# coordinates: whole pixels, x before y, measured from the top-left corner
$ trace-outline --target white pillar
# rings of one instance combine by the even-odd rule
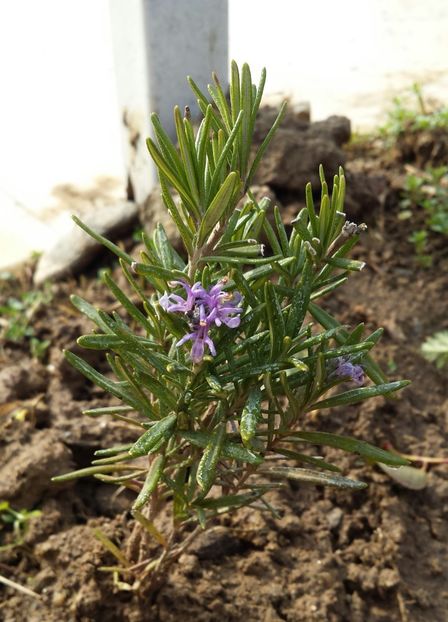
[[[123,118],[125,160],[136,202],[144,202],[155,182],[155,175],[146,147],[145,141],[150,132],[149,114],[156,111],[165,127],[174,138],[173,107],[177,104],[182,108],[189,105],[193,114],[197,109],[196,101],[186,81],[186,76],[190,75],[203,90],[211,79],[211,72],[215,70],[225,86],[228,72],[228,15],[227,0],[110,0],[114,53],[119,103]]]

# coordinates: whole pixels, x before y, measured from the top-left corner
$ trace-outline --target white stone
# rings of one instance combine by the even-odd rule
[[[47,280],[60,278],[77,272],[84,268],[101,249],[101,245],[73,222],[65,234],[59,237],[42,255],[39,259],[34,276],[34,284],[39,285]],[[101,207],[91,211],[82,218],[83,222],[95,232],[107,238],[112,239],[129,230],[137,220],[138,211],[135,203],[124,201],[115,204]]]

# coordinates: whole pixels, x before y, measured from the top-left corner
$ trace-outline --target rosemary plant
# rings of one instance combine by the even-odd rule
[[[76,219],[81,227],[117,255],[130,289],[126,293],[106,271],[102,278],[126,314],[107,313],[74,295],[71,302],[95,324],[94,333],[78,338],[82,347],[104,350],[115,380],[100,373],[72,352],[65,352],[68,361],[91,381],[118,399],[117,406],[87,410],[89,416],[110,415],[136,428],[135,443],[99,450],[91,467],[54,478],[59,481],[90,475],[137,492],[132,509],[137,528],[149,530],[161,550],[134,566],[154,581],[160,580],[191,539],[216,516],[246,506],[270,508],[263,496],[289,478],[303,482],[358,489],[366,484],[340,475],[340,468],[308,453],[304,447],[325,445],[361,455],[366,460],[396,467],[408,463],[402,457],[349,437],[307,430],[309,412],[357,403],[374,396],[387,395],[405,386],[407,381],[387,382],[369,353],[381,337],[381,329],[364,336],[362,324],[350,331],[319,305],[319,300],[343,284],[351,273],[361,270],[365,264],[347,257],[364,227],[348,222],[343,209],[345,185],[343,170],[333,178],[330,191],[321,169],[321,195],[319,209],[315,208],[311,186],[306,187],[306,205],[286,230],[279,210],[265,198],[258,202],[250,190],[251,181],[283,115],[285,105],[256,153],[252,148],[252,139],[265,81],[264,70],[259,85],[253,85],[249,67],[232,64],[228,99],[215,75],[208,88],[212,103],[190,78],[203,118],[196,132],[188,111],[174,110],[178,147],[171,141],[154,113],[152,117],[155,140],[148,138],[147,146],[158,171],[163,202],[176,224],[186,253],[177,253],[159,224],[151,236],[143,233],[144,250],[138,261]],[[164,534],[154,521],[160,512],[171,517],[169,532]],[[265,253],[260,239],[268,240],[269,252]]]

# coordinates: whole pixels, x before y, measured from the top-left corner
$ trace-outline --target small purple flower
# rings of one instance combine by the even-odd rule
[[[359,365],[355,365],[350,362],[347,358],[342,357],[338,357],[336,360],[337,366],[333,373],[336,376],[351,380],[355,384],[360,387],[365,381],[363,368]]]
[[[187,313],[191,311],[196,301],[196,298],[199,293],[206,293],[200,283],[195,283],[192,287],[187,283],[183,281],[172,281],[169,285],[179,285],[183,287],[187,294],[186,300],[180,296],[172,293],[170,294],[165,293],[161,298],[160,301],[162,308],[169,312],[174,312]]]
[[[170,285],[179,285],[183,287],[187,295],[186,299],[176,294],[164,294],[160,300],[160,304],[167,312],[182,313],[188,317],[191,331],[178,341],[176,346],[180,346],[189,340],[193,341],[191,352],[191,358],[194,363],[199,363],[203,358],[206,345],[213,357],[216,355],[216,350],[213,342],[208,333],[209,329],[214,325],[220,327],[223,323],[230,328],[236,328],[240,323],[239,315],[243,310],[238,304],[243,300],[240,292],[228,293],[222,290],[228,279],[223,279],[206,291],[199,281],[192,286],[183,281],[173,281]]]
[[[177,342],[176,347],[180,346],[190,339],[194,342],[191,351],[191,358],[194,363],[199,363],[203,358],[205,350],[205,345],[207,345],[212,356],[216,356],[216,350],[213,342],[208,333],[208,326],[206,325],[200,326],[193,332],[189,333]]]
[[[203,290],[204,293],[198,295],[199,300],[208,310],[207,322],[213,323],[217,326],[224,324],[231,328],[236,328],[240,323],[240,318],[237,314],[241,313],[243,309],[237,306],[242,300],[242,296],[239,292],[229,293],[222,291],[226,281],[224,279],[211,287],[209,292]]]

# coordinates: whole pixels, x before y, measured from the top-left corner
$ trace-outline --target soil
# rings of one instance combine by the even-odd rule
[[[114,496],[115,489],[92,478],[57,487],[48,480],[52,475],[89,465],[94,449],[134,439],[134,432],[123,424],[81,415],[83,408],[109,404],[111,400],[67,365],[61,352],[64,347],[76,351],[75,339],[91,326],[69,303],[68,296],[75,292],[102,308],[112,309],[114,301],[96,279],[96,271],[106,260],[104,255],[89,274],[53,286],[53,303],[39,308],[32,319],[36,336],[51,342],[43,362],[31,359],[27,344],[4,343],[1,353],[0,390],[0,500],[9,500],[14,508],[41,509],[41,516],[30,519],[23,543],[0,552],[0,574],[36,592],[37,599],[0,584],[0,620],[7,622],[179,622],[240,622],[446,622],[448,614],[448,466],[435,466],[429,471],[427,487],[417,492],[401,487],[381,471],[333,449],[323,453],[334,458],[347,474],[368,482],[368,489],[355,493],[293,484],[269,497],[280,518],[246,509],[224,518],[193,544],[153,601],[141,600],[135,593],[114,586],[110,575],[99,568],[115,561],[94,535],[97,528],[119,544],[130,531],[129,496]],[[380,445],[390,443],[404,453],[448,457],[448,401],[446,371],[440,371],[422,357],[419,349],[425,337],[448,326],[446,310],[447,256],[439,252],[431,269],[419,268],[407,239],[411,225],[397,218],[399,180],[404,170],[398,157],[375,142],[349,146],[347,153],[347,177],[376,173],[389,181],[377,208],[356,215],[370,226],[355,253],[369,265],[353,277],[326,305],[350,326],[364,321],[369,331],[384,325],[386,332],[375,353],[391,378],[409,378],[413,383],[395,399],[376,398],[362,404],[315,415],[309,426],[358,437]],[[2,298],[31,285],[31,267],[2,285]],[[89,361],[100,367],[103,360],[96,352],[82,351]],[[13,535],[3,530],[3,543],[12,542]]]

